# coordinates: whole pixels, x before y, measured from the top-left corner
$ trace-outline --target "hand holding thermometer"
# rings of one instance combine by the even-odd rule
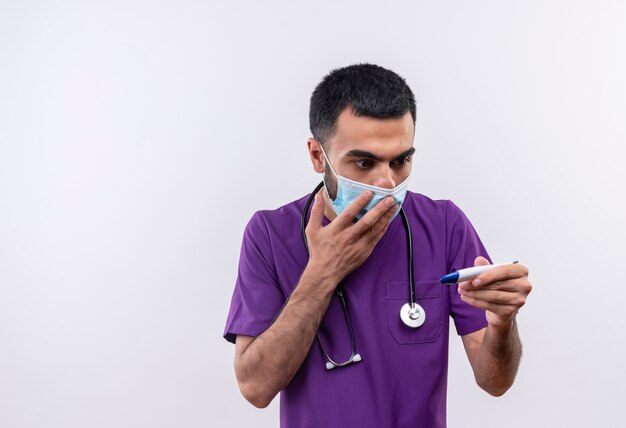
[[[478,266],[462,269],[448,274],[440,278],[440,283],[445,284],[452,284],[466,281],[471,280],[477,277],[484,272],[499,267],[519,263],[516,259],[515,261],[506,263]]]

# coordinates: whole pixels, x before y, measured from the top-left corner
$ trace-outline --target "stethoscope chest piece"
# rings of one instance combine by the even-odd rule
[[[426,314],[423,308],[419,304],[415,303],[407,303],[402,306],[400,313],[400,317],[404,324],[412,328],[417,328],[424,324],[426,318]]]

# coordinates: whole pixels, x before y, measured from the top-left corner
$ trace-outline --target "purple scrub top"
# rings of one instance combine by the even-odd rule
[[[368,259],[342,281],[361,362],[330,370],[325,369],[326,360],[315,341],[301,367],[287,387],[280,394],[280,427],[342,427],[376,428],[421,427],[434,428],[446,426],[446,402],[448,355],[449,315],[453,318],[458,335],[471,333],[487,326],[485,312],[461,301],[456,285],[443,285],[437,280],[446,273],[473,265],[476,256],[489,257],[474,228],[459,208],[450,201],[431,199],[418,193],[408,192],[403,206],[410,223],[413,239],[416,300],[426,311],[426,323],[417,329],[406,327],[400,319],[400,308],[409,301],[408,264],[406,233],[400,216],[396,216]],[[244,233],[237,278],[224,333],[225,339],[234,343],[236,335],[258,336],[271,325],[296,285],[308,259],[301,235],[300,218],[308,196],[277,209],[255,212]],[[346,361],[351,355],[350,337],[339,298],[334,295],[319,331],[329,356],[336,361]]]

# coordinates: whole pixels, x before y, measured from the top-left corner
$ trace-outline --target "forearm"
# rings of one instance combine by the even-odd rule
[[[522,350],[516,323],[514,320],[510,326],[497,326],[490,324],[487,328],[484,339],[477,357],[475,371],[476,380],[479,386],[490,394],[496,396],[501,396],[508,390],[513,383],[519,366]]]
[[[287,386],[308,354],[320,324],[326,312],[338,280],[321,276],[321,270],[308,265],[297,285],[279,315],[271,326],[254,340],[236,360],[236,372],[241,391],[248,400],[257,407],[266,407],[280,390]]]

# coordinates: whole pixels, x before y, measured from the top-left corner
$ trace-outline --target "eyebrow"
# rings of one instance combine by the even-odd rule
[[[365,158],[378,161],[382,160],[381,158],[373,153],[367,151],[355,149],[356,150],[351,150],[346,153],[346,157],[352,157]],[[416,148],[412,147],[399,155],[392,160],[394,161],[403,159],[406,157],[411,156],[415,153],[415,149]]]

